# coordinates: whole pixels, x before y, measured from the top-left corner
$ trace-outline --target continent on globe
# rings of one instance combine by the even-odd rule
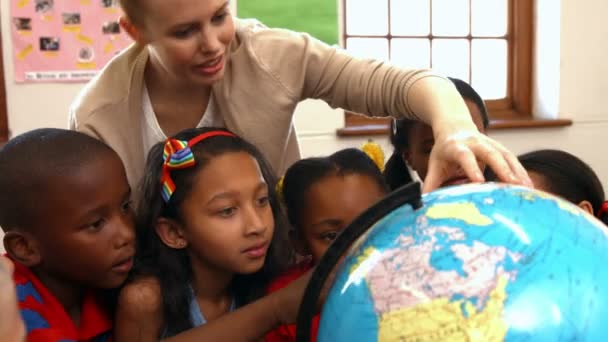
[[[371,293],[375,309],[380,315],[397,310],[413,307],[437,298],[449,298],[460,297],[474,299],[479,309],[483,306],[489,294],[496,286],[499,276],[503,275],[510,279],[515,279],[515,272],[506,272],[502,266],[507,260],[517,262],[520,257],[515,253],[508,252],[503,246],[491,247],[476,241],[470,247],[461,241],[464,236],[458,228],[440,227],[430,227],[425,230],[426,241],[421,242],[410,236],[400,236],[397,248],[386,250],[382,253],[375,253],[372,248],[366,249],[363,254],[368,258],[351,269],[351,278],[356,279],[364,278]],[[437,237],[443,235],[448,237],[449,246],[439,245]],[[450,255],[449,259],[432,260],[435,252]],[[440,265],[446,262],[450,265]],[[442,250],[447,247],[449,251]]]
[[[482,214],[476,206],[472,203],[439,203],[431,206],[426,212],[426,216],[433,219],[458,219],[463,221],[468,224],[482,226],[486,226],[492,224],[493,222],[490,218]]]
[[[417,237],[402,235],[398,238],[397,248],[388,249],[381,253],[370,247],[363,250],[351,269],[351,278],[358,280],[364,279],[370,291],[375,310],[378,315],[378,341],[445,341],[456,340],[483,341],[503,339],[508,329],[507,325],[502,321],[507,283],[516,278],[516,272],[506,272],[501,265],[509,258],[512,262],[520,261],[520,255],[510,252],[503,246],[491,247],[474,240],[470,246],[465,243],[466,235],[457,227],[426,227],[426,220],[419,220],[422,235]],[[451,211],[456,207],[443,207],[436,214],[441,215]],[[433,252],[440,252],[442,259],[433,260]],[[470,214],[472,210],[468,205],[464,211]],[[475,221],[483,222],[480,213]]]
[[[451,301],[447,298],[441,298],[430,301],[411,308],[407,308],[384,314],[380,316],[378,341],[424,342],[429,341],[499,341],[505,338],[508,328],[507,324],[502,320],[505,301],[507,296],[505,289],[508,282],[508,276],[500,276],[495,287],[491,292],[484,309],[479,312],[474,304],[467,300],[461,300]]]

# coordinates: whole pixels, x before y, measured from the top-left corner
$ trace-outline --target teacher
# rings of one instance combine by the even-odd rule
[[[70,127],[104,141],[118,153],[124,163],[130,184],[136,186],[142,177],[146,154],[154,144],[187,128],[206,126],[225,127],[254,144],[262,151],[277,173],[281,173],[300,157],[297,138],[293,123],[293,114],[298,102],[309,98],[322,99],[332,107],[338,107],[370,116],[388,116],[421,120],[433,128],[435,146],[431,154],[429,172],[424,184],[425,192],[434,189],[456,172],[464,172],[473,181],[484,181],[478,164],[488,164],[502,180],[513,183],[531,184],[527,175],[513,154],[495,141],[479,133],[472,121],[466,105],[450,81],[428,70],[400,69],[379,61],[355,59],[342,50],[327,45],[305,34],[279,29],[270,29],[255,21],[237,19],[231,14],[227,0],[120,0],[125,16],[120,19],[121,26],[136,42],[113,59],[81,92],[70,108]]]

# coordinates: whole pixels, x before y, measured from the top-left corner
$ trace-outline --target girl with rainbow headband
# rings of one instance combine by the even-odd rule
[[[133,279],[121,291],[116,317],[115,336],[117,341],[154,341],[170,337],[177,342],[204,338],[214,340],[212,336],[220,336],[228,340],[261,338],[265,332],[284,321],[276,311],[288,310],[293,321],[305,283],[288,293],[258,305],[258,311],[248,308],[240,312],[229,313],[262,297],[270,280],[285,270],[292,260],[292,253],[288,246],[286,226],[274,191],[275,179],[268,164],[254,146],[224,129],[199,128],[186,130],[152,148],[148,156],[137,220],[138,251]],[[205,329],[192,329],[210,322],[221,321],[215,335],[205,334]],[[230,329],[238,325],[242,331]]]
[[[383,154],[378,144],[368,143],[363,147],[363,151],[352,148],[339,151],[327,157],[302,159],[288,169],[279,189],[289,220],[293,228],[290,232],[290,238],[298,253],[308,258],[274,280],[268,288],[271,293],[286,286],[316,265],[333,241],[353,220],[386,195],[389,191],[381,172],[384,162]],[[282,342],[295,341],[296,325],[282,325],[265,336],[267,342]],[[313,321],[311,336],[316,336],[320,316],[316,316]]]

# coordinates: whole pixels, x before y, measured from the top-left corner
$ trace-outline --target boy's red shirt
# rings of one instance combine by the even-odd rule
[[[310,270],[314,266],[310,260],[297,265],[272,281],[268,288],[268,293],[274,292],[286,286]],[[268,333],[264,339],[268,342],[287,342],[296,340],[296,327],[295,323],[290,325],[283,325]],[[311,329],[311,341],[316,341],[320,317],[320,315],[315,315],[312,322]]]
[[[53,295],[28,268],[13,260],[15,266],[14,277],[20,312],[26,327],[28,341],[38,341],[42,342],[51,341],[65,341],[110,342],[112,334],[112,322],[111,317],[99,297],[91,291],[86,294],[82,304],[80,321],[80,325],[77,327],[66,312],[64,308]]]

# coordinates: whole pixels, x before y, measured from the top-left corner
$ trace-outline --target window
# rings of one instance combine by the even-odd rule
[[[529,119],[531,112],[532,19],[533,13],[533,1],[528,0],[342,0],[343,45],[354,56],[385,60],[399,66],[421,68],[432,68],[446,75],[462,79],[470,83],[486,101],[493,122],[506,119]],[[382,133],[386,131],[387,120],[370,119],[349,113],[345,113],[346,128],[338,132],[345,135],[361,133]]]

